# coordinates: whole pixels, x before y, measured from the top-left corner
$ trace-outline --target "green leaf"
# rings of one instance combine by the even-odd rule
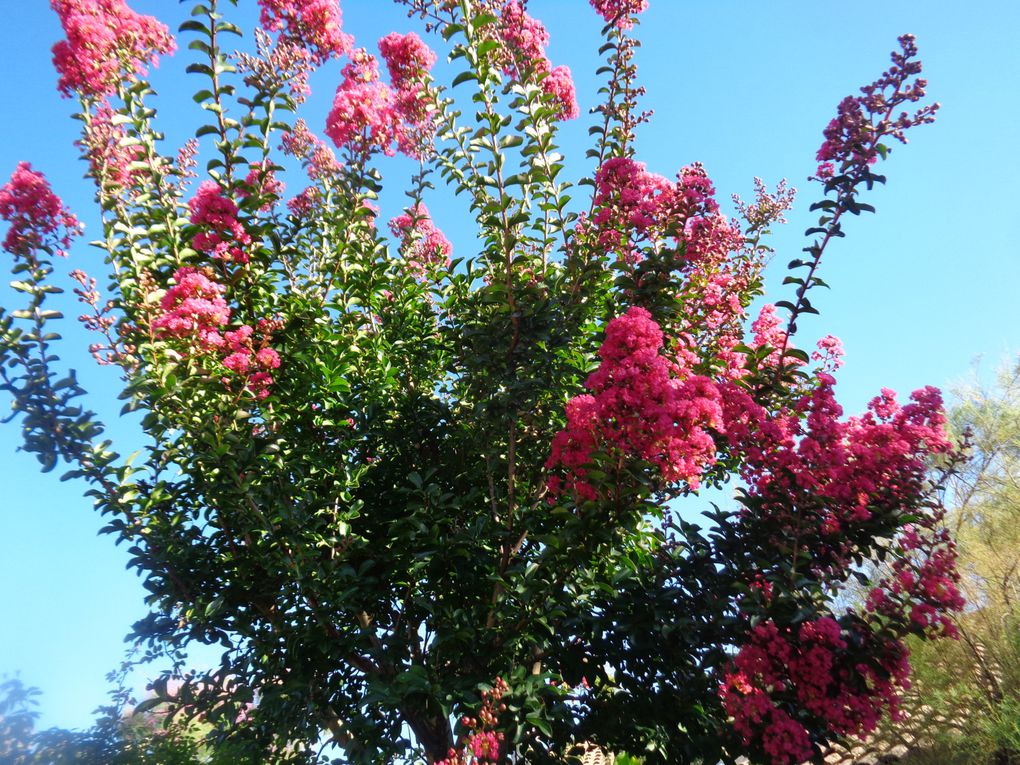
[[[185,21],[178,27],[178,31],[183,34],[189,32],[201,33],[209,35],[209,28],[202,22],[195,19],[190,19]]]
[[[471,81],[477,81],[478,79],[477,75],[471,71],[464,71],[456,76],[451,83],[451,87],[456,87],[463,83]]]
[[[136,705],[132,711],[132,715],[136,716],[140,716],[166,703],[166,700],[157,696],[155,696],[143,700]]]

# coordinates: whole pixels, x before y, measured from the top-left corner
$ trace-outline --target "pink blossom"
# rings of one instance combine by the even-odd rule
[[[331,178],[339,172],[341,167],[333,151],[329,146],[310,131],[304,120],[298,119],[289,132],[285,133],[281,141],[281,148],[284,153],[302,161],[311,180],[319,180]]]
[[[311,92],[308,80],[314,64],[311,53],[303,46],[291,40],[281,39],[274,47],[268,34],[263,29],[255,29],[256,55],[240,51],[237,55],[238,69],[244,76],[245,84],[265,94],[277,93],[286,90],[294,101],[301,104]]]
[[[579,116],[579,108],[576,98],[576,93],[570,69],[566,66],[557,66],[551,70],[541,83],[543,91],[549,96],[557,111],[557,117],[566,120],[572,120]]]
[[[391,36],[380,42],[391,71],[395,73],[394,90],[380,80],[378,61],[363,49],[354,50],[351,61],[342,71],[343,79],[336,92],[332,108],[328,116],[325,132],[337,146],[365,155],[380,151],[391,157],[397,151],[418,159],[428,153],[434,132],[434,127],[425,96],[424,74],[434,61],[434,55],[415,35]]]
[[[824,130],[825,141],[819,149],[816,157],[819,162],[825,162],[827,166],[818,173],[831,174],[832,160],[855,161],[870,164],[877,155],[869,144],[872,132],[870,121],[863,109],[861,99],[849,95],[841,101],[837,108],[837,115]]]
[[[222,347],[225,341],[219,330],[230,320],[231,312],[224,299],[225,287],[213,280],[209,272],[191,267],[181,267],[174,274],[175,285],[168,289],[160,303],[162,313],[152,323],[153,329],[159,336],[186,339],[199,348],[205,350]]]
[[[826,181],[836,172],[855,175],[876,162],[880,154],[879,145],[884,138],[892,138],[906,144],[905,132],[912,127],[933,122],[940,104],[932,104],[918,109],[912,114],[901,109],[904,105],[920,101],[926,94],[926,81],[918,76],[922,70],[921,62],[916,60],[917,50],[915,39],[911,34],[899,37],[900,49],[891,54],[892,66],[875,81],[863,88],[861,96],[847,96],[838,106],[837,115],[823,131],[825,140],[817,153],[818,167],[815,178]]]
[[[332,108],[327,118],[325,133],[336,145],[363,154],[380,151],[388,155],[394,155],[393,144],[398,137],[399,116],[392,90],[379,80],[378,63],[374,57],[362,48],[351,53],[351,62],[342,69],[343,79],[336,92]]]
[[[151,17],[139,14],[129,8],[123,0],[51,0],[51,7],[57,12],[67,38],[53,46],[53,62],[60,76],[58,88],[66,97],[77,91],[88,98],[113,94],[125,76],[144,75],[146,62],[156,63],[158,55],[170,53],[175,49],[175,43],[166,26]]]
[[[761,309],[758,317],[753,323],[751,328],[754,333],[754,337],[750,344],[751,348],[771,348],[770,352],[763,360],[763,364],[773,366],[779,363],[780,357],[787,340],[785,329],[776,313],[776,306],[772,304],[764,304]]]
[[[592,6],[607,23],[611,23],[622,29],[627,29],[633,26],[633,16],[644,12],[648,6],[648,0],[590,0]]]
[[[502,44],[502,56],[501,67],[507,75],[516,73],[519,79],[524,72],[547,73],[552,68],[545,51],[549,41],[549,35],[541,21],[532,17],[526,12],[524,4],[519,0],[505,0],[497,25],[499,38]]]
[[[436,55],[416,33],[401,34],[394,32],[380,39],[378,45],[382,56],[387,66],[393,88],[398,91],[412,91],[426,78],[437,59]]]
[[[260,366],[265,369],[275,369],[279,368],[281,363],[279,355],[276,350],[267,347],[259,350],[255,355],[255,359]]]
[[[502,7],[492,9],[498,12],[497,23],[485,32],[498,44],[493,54],[493,63],[505,74],[520,81],[538,78],[544,92],[555,108],[555,119],[569,120],[575,118],[580,114],[570,67],[560,66],[554,68],[546,53],[550,36],[541,21],[529,15],[526,10],[526,4],[520,0],[504,0]]]
[[[265,211],[271,209],[275,201],[281,197],[285,188],[284,182],[278,180],[269,162],[252,162],[243,186],[238,189],[238,196],[245,198],[253,195],[262,200],[262,204],[259,209]]]
[[[674,229],[682,228],[690,218],[708,218],[717,217],[719,206],[715,199],[716,190],[703,165],[696,162],[681,169],[677,176],[677,180],[669,194],[663,197],[660,218],[671,223]]]
[[[615,157],[606,161],[598,170],[595,177],[594,212],[591,219],[597,233],[599,245],[616,252],[627,262],[636,262],[641,257],[632,246],[632,242],[648,235],[660,221],[663,202],[671,192],[670,184],[666,178],[647,171],[644,164],[625,157]]]
[[[493,688],[482,692],[482,705],[477,714],[477,718],[466,715],[462,717],[460,722],[469,732],[459,739],[458,746],[449,749],[446,758],[437,761],[436,765],[477,765],[500,762],[503,755],[504,733],[492,730],[498,724],[498,716],[506,707],[499,702],[508,691],[508,686],[502,678],[496,678]]]
[[[414,33],[403,35],[392,33],[379,41],[380,51],[387,65],[394,93],[394,109],[399,121],[397,132],[397,140],[400,151],[412,157],[421,157],[428,153],[433,141],[435,130],[434,122],[429,112],[427,89],[428,74],[437,59],[435,53]]]
[[[53,191],[43,174],[33,170],[28,162],[20,162],[7,183],[0,190],[0,217],[11,225],[3,243],[4,250],[16,255],[26,255],[41,247],[52,247],[56,254],[65,256],[72,239],[81,233],[82,226]]]
[[[718,266],[731,252],[743,249],[744,239],[739,227],[718,213],[718,205],[714,199],[715,189],[701,165],[697,164],[682,168],[674,185],[662,176],[647,171],[644,164],[624,156],[608,159],[598,170],[595,177],[594,213],[592,219],[600,246],[617,252],[625,262],[632,264],[643,259],[639,247],[645,242],[652,244],[661,241],[667,233],[683,246],[684,262],[677,262],[677,268],[690,269],[700,261],[711,260]]]
[[[315,187],[307,187],[294,197],[287,201],[287,207],[291,214],[299,218],[307,218],[320,206],[320,195],[319,190]]]
[[[747,641],[740,647],[720,688],[722,701],[745,745],[758,744],[774,765],[792,765],[809,760],[814,754],[805,726],[791,716],[791,710],[805,710],[838,735],[860,735],[874,730],[885,710],[895,715],[899,689],[906,687],[909,668],[902,642],[855,628],[855,642],[876,661],[864,663],[859,660],[860,648],[852,649],[839,623],[830,616],[802,623],[799,629],[781,628],[771,621],[763,622],[749,630]]]
[[[840,339],[832,335],[827,335],[818,341],[817,346],[817,350],[812,353],[811,357],[813,361],[821,362],[823,370],[831,373],[843,365],[843,360],[844,351],[842,343]]]
[[[239,351],[245,348],[250,348],[252,338],[254,331],[250,325],[242,325],[237,329],[224,333],[224,339],[231,350],[235,351]]]
[[[353,39],[342,31],[342,14],[338,0],[258,0],[261,8],[260,22],[265,29],[280,33],[280,39],[305,47],[316,64],[321,64],[331,58],[337,58],[350,52],[353,45]]]
[[[224,333],[223,339],[230,352],[222,361],[224,367],[243,379],[245,389],[259,399],[267,397],[274,380],[270,370],[278,369],[282,363],[278,352],[268,346],[269,337],[256,335],[256,330],[249,325],[243,325],[234,330]],[[263,319],[258,322],[259,332],[270,332],[280,324],[276,321]],[[231,381],[230,377],[225,377],[223,382],[229,386]]]
[[[736,389],[723,387],[725,434],[731,446],[746,452],[741,474],[755,500],[756,513],[743,522],[769,529],[768,534],[795,535],[811,550],[812,565],[817,572],[845,571],[857,550],[855,540],[876,513],[888,518],[914,511],[917,497],[925,495],[929,456],[949,450],[940,395],[932,388],[913,393],[911,403],[901,407],[890,390],[874,400],[864,415],[844,420],[834,394],[834,379],[825,371],[817,371],[815,385],[789,409],[772,415]]]
[[[684,223],[683,234],[685,259],[688,264],[694,264],[715,254],[724,259],[728,253],[740,250],[745,242],[740,228],[719,213],[706,216],[689,217]]]
[[[250,351],[244,350],[236,351],[228,355],[223,361],[223,365],[235,373],[243,375],[247,373],[250,367],[252,358]]]
[[[249,376],[245,387],[258,399],[263,399],[268,397],[270,393],[269,389],[275,381],[272,375],[264,371],[260,371]]]
[[[89,163],[90,172],[101,188],[123,188],[132,186],[134,172],[130,168],[131,163],[144,159],[144,151],[139,143],[132,143],[124,126],[113,122],[114,112],[105,100],[97,108],[86,124],[83,137],[79,144],[84,150]]]
[[[585,383],[591,394],[582,394],[567,403],[567,427],[554,437],[546,466],[564,473],[549,484],[553,496],[565,489],[575,492],[582,499],[594,499],[599,492],[586,478],[595,451],[606,451],[653,465],[666,483],[683,482],[696,489],[703,472],[715,462],[717,448],[712,432],[723,430],[723,412],[719,388],[708,378],[697,375],[662,356],[664,338],[661,329],[644,308],[632,307],[622,316],[612,320],[606,328],[606,338],[599,352],[601,364]]]
[[[501,736],[495,732],[491,731],[485,731],[474,734],[470,739],[469,746],[474,757],[479,760],[487,760],[496,761],[499,755],[501,746]]]
[[[958,588],[960,577],[956,567],[957,555],[955,544],[946,528],[922,527],[912,525],[904,528],[897,540],[904,555],[893,561],[889,575],[883,578],[869,594],[866,605],[867,612],[902,621],[908,619],[914,631],[929,637],[945,636],[955,638],[958,632],[951,615],[963,609],[965,602]]]
[[[449,265],[452,246],[441,230],[436,227],[430,216],[428,209],[422,202],[414,208],[390,220],[390,229],[394,236],[400,238],[400,248],[412,273],[419,277],[423,277],[431,270],[437,267],[445,267]]]
[[[225,260],[231,260],[238,263],[248,263],[248,255],[244,248],[251,244],[252,239],[238,220],[238,207],[234,202],[224,196],[221,188],[215,181],[207,180],[200,185],[195,196],[189,203],[191,213],[190,222],[203,229],[196,234],[193,240],[195,249]]]
[[[775,765],[796,765],[809,759],[813,753],[806,728],[783,711],[778,709],[772,709],[770,723],[765,729],[762,735],[762,743],[763,747]]]

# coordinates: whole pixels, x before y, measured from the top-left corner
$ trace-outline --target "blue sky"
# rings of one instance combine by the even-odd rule
[[[771,274],[769,299],[780,300],[783,265],[799,253],[815,191],[804,181],[814,168],[814,153],[838,101],[882,72],[898,35],[910,31],[918,37],[930,94],[944,105],[936,125],[919,128],[882,168],[890,183],[870,196],[879,214],[850,222],[846,237],[827,252],[822,275],[834,289],[813,299],[822,315],[801,320],[801,346],[828,332],[842,337],[848,355],[840,377],[841,397],[848,411],[860,410],[881,386],[905,392],[929,383],[945,387],[966,376],[974,357],[984,357],[987,369],[1020,348],[1020,252],[1013,234],[1020,134],[1020,56],[1013,37],[1020,26],[1020,4],[1012,0],[824,3],[797,0],[690,2],[686,0],[652,0],[641,27],[640,71],[654,119],[638,134],[639,159],[667,177],[695,159],[704,162],[724,201],[733,192],[750,197],[755,175],[772,184],[785,177],[802,192],[788,226],[774,238],[779,252]],[[24,681],[42,688],[42,725],[85,726],[105,696],[104,675],[121,660],[129,624],[144,615],[143,591],[135,575],[125,570],[127,553],[96,533],[102,524],[77,485],[39,474],[34,459],[16,451],[20,436],[13,424],[0,428],[0,471],[6,499],[0,506],[0,675],[20,672]],[[49,49],[61,30],[44,0],[0,0],[6,22],[0,30],[5,119],[0,120],[0,176],[5,179],[21,159],[42,170],[94,235],[98,226],[82,164],[76,160],[73,103],[57,96]],[[583,159],[588,120],[583,114],[595,101],[599,20],[583,0],[532,0],[532,13],[546,22],[551,34],[550,58],[573,69],[583,116],[564,129],[561,142],[574,178],[589,170]],[[193,82],[182,73],[190,54],[184,49],[162,63],[153,79],[162,96],[161,124],[175,148],[201,114],[189,98]],[[369,49],[386,32],[415,29],[402,8],[379,0],[344,0],[345,28]],[[62,354],[96,394],[92,406],[114,420],[117,375],[93,365],[72,320]],[[459,254],[470,250],[473,236],[461,201],[442,194],[428,204]],[[320,131],[340,72],[336,61],[317,73],[303,117]],[[385,162],[384,216],[400,204],[406,163]],[[165,0],[133,0],[132,8],[158,15],[174,29],[188,6]],[[66,265],[101,275],[101,256],[82,242]],[[135,434],[130,422],[111,427],[129,453]],[[241,0],[242,17],[253,19],[254,0]]]

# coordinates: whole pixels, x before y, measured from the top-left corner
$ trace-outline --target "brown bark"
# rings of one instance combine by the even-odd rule
[[[434,763],[445,759],[453,745],[453,735],[448,719],[440,714],[432,714],[404,709],[403,716],[418,742],[424,748],[427,763]]]

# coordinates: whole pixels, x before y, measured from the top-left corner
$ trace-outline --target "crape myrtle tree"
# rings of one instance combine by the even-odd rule
[[[172,670],[154,683],[153,701],[202,719],[261,761],[314,762],[323,745],[349,763],[562,762],[577,745],[640,756],[646,764],[750,759],[780,765],[816,758],[828,742],[867,732],[895,708],[909,671],[904,637],[951,635],[950,611],[960,608],[952,542],[942,530],[936,464],[953,465],[938,390],[925,387],[901,403],[884,389],[861,415],[845,419],[833,392],[841,345],[830,335],[810,354],[791,341],[822,281],[818,268],[849,216],[871,211],[865,192],[885,179],[874,168],[909,128],[933,120],[912,36],[904,36],[885,74],[841,103],[818,152],[816,224],[791,267],[787,299],[747,315],[763,284],[767,233],[793,201],[784,185],[737,205],[740,221],[723,215],[703,166],[685,166],[671,179],[651,172],[635,155],[634,136],[641,123],[634,31],[647,0],[591,0],[606,23],[599,52],[602,102],[590,112],[592,176],[571,185],[556,145],[558,124],[579,116],[570,71],[548,60],[546,31],[519,0],[404,0],[409,19],[458,69],[445,87],[429,75],[437,55],[416,32],[390,34],[378,41],[379,58],[344,33],[338,0],[259,0],[260,25],[243,44],[230,0],[195,1],[176,41],[164,25],[116,0],[50,0],[67,36],[53,48],[60,92],[80,103],[81,150],[101,208],[105,273],[72,272],[97,362],[119,368],[126,410],[138,412],[147,441],[132,459],[115,453],[74,374],[58,371],[54,269],[80,227],[40,173],[23,162],[0,193],[18,307],[2,314],[3,385],[30,450],[47,470],[69,462],[145,582],[151,614],[134,627],[137,641],[172,655],[194,643],[222,646],[221,665],[202,675]],[[165,146],[145,69],[180,44],[206,120],[180,150]],[[450,183],[477,228],[477,250],[456,254],[428,212],[429,189]],[[389,225],[378,220],[379,157],[400,152],[421,163],[405,186],[409,204]],[[334,103],[319,137],[297,116],[312,67],[340,69]],[[737,497],[696,526],[676,513],[691,493],[729,484]],[[847,611],[834,605],[848,581],[868,587],[867,604]]]

